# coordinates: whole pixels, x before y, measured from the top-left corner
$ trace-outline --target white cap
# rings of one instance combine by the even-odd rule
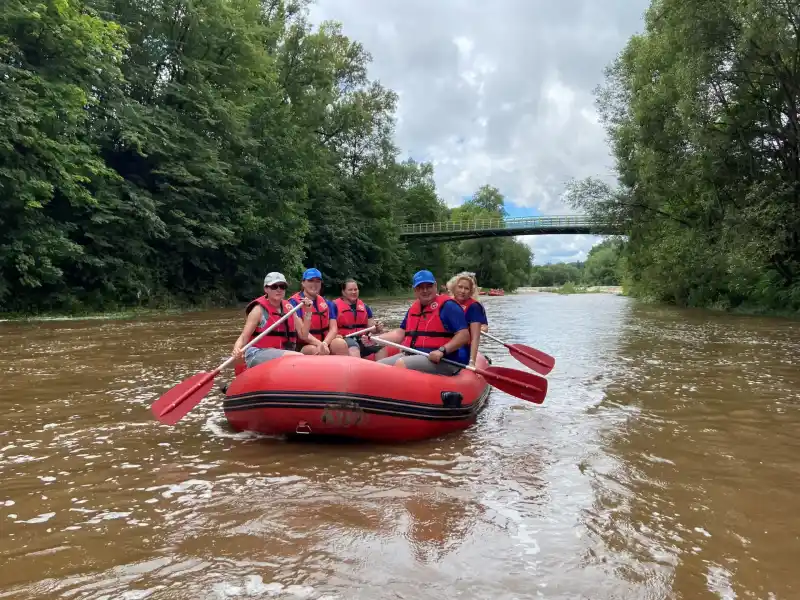
[[[288,284],[283,274],[279,272],[270,272],[265,276],[264,283],[264,287],[268,286],[273,285],[277,283],[281,283]]]

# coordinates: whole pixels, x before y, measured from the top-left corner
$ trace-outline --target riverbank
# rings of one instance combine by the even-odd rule
[[[562,286],[521,287],[517,289],[515,293],[522,294],[546,293],[569,294],[605,293],[609,294],[624,295],[622,286],[579,286],[569,283]]]
[[[159,307],[136,307],[105,311],[77,311],[70,313],[16,313],[0,314],[0,322],[31,322],[85,320],[123,320],[170,315],[178,315],[215,309],[243,309],[247,303],[211,303],[199,305],[182,305],[173,303]],[[566,294],[603,293],[622,294],[622,288],[618,286],[596,286],[580,287],[567,285],[559,287],[521,287],[506,295],[519,294],[551,293]],[[378,292],[360,297],[366,304],[399,300],[413,301],[414,297],[412,290],[391,292]],[[491,296],[481,296],[481,301],[484,301]]]
[[[178,315],[209,310],[209,307],[185,307],[183,308],[134,308],[126,310],[103,312],[50,313],[35,313],[29,314],[11,313],[1,315],[0,322],[27,322],[50,321],[89,320],[112,320],[138,318],[168,315]]]
[[[157,307],[134,307],[123,309],[104,311],[77,311],[69,313],[64,312],[42,313],[14,313],[0,314],[0,323],[7,322],[33,322],[56,321],[85,320],[122,320],[170,315],[179,315],[210,310],[242,309],[246,306],[245,302],[223,304],[217,303],[211,303],[199,305],[177,305],[173,303],[167,306]],[[390,292],[361,296],[362,300],[367,303],[400,300],[413,300],[413,293],[409,290],[407,291],[390,293]]]

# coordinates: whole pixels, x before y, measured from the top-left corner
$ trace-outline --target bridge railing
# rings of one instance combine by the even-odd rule
[[[561,216],[539,216],[535,217],[479,219],[456,221],[447,221],[407,224],[401,226],[400,231],[401,235],[427,234],[434,233],[457,232],[508,229],[528,229],[540,227],[545,228],[568,227],[592,227],[604,225],[603,223],[583,215],[565,215]]]

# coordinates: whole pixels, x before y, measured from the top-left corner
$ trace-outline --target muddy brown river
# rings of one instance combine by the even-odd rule
[[[0,598],[163,599],[256,598],[326,600],[699,599],[798,599],[800,587],[800,322],[643,306],[620,296],[529,294],[485,300],[494,335],[534,345],[558,358],[544,405],[533,405],[494,390],[476,425],[461,434],[409,445],[299,443],[231,431],[223,417],[217,388],[173,428],[156,422],[149,405],[171,386],[198,370],[213,369],[226,357],[242,325],[242,311],[228,310],[129,320],[85,320],[0,324]],[[502,347],[487,342],[484,349],[496,364],[523,369]],[[396,324],[406,303],[375,303],[379,315]]]

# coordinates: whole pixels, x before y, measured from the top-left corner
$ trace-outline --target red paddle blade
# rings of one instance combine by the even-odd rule
[[[153,403],[151,409],[153,413],[160,422],[170,425],[174,425],[205,397],[213,386],[215,373],[199,372],[175,386]]]
[[[480,370],[480,374],[484,376],[493,386],[508,394],[524,400],[540,404],[544,401],[548,388],[548,380],[535,374],[504,367],[492,366],[485,370]]]
[[[547,375],[555,367],[555,359],[551,356],[541,351],[526,345],[518,344],[511,344],[507,346],[512,356],[521,363],[533,370],[543,375]]]

